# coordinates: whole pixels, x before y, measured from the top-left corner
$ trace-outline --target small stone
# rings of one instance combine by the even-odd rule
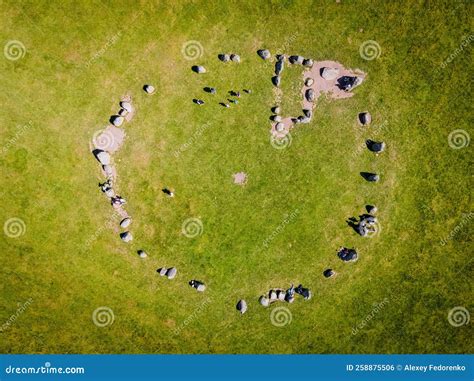
[[[315,93],[313,89],[311,88],[307,90],[306,91],[305,96],[307,101],[312,102],[314,102],[315,98]]]
[[[199,284],[196,288],[197,291],[200,292],[204,292],[206,288],[207,287],[203,284]]]
[[[335,68],[330,68],[326,67],[324,68],[323,68],[321,73],[321,77],[326,80],[332,80],[336,79],[339,75],[339,69]]]
[[[227,54],[219,54],[218,57],[220,61],[224,62],[228,62],[230,59],[229,55]]]
[[[305,81],[305,85],[308,87],[312,86],[314,83],[314,79],[312,78],[307,78]]]
[[[177,273],[177,269],[173,267],[171,268],[166,271],[166,275],[168,278],[169,279],[174,279]]]
[[[111,121],[114,126],[118,127],[122,125],[124,121],[124,117],[118,115],[111,117]]]
[[[280,75],[284,68],[284,61],[280,60],[282,61],[277,61],[275,65],[275,73],[278,77]]]
[[[120,106],[128,112],[130,113],[133,112],[133,107],[130,102],[122,101],[121,103],[120,101]]]
[[[167,269],[164,267],[157,270],[157,272],[158,272],[160,276],[165,276],[167,272]]]
[[[131,218],[127,217],[123,219],[120,223],[120,227],[123,228],[127,228],[131,223]]]
[[[111,198],[115,196],[115,193],[113,189],[108,189],[104,192],[105,194],[108,198]]]
[[[241,300],[237,303],[236,308],[241,314],[244,314],[247,310],[247,304],[245,300]]]
[[[265,296],[261,296],[259,299],[259,302],[262,306],[267,307],[269,306],[269,301]]]
[[[192,70],[197,73],[199,74],[204,73],[206,73],[206,69],[203,66],[195,65],[193,67],[192,65]]]
[[[270,58],[271,56],[271,54],[269,50],[265,49],[260,49],[262,50],[258,50],[257,53],[262,59],[266,60]]]
[[[234,62],[239,63],[240,61],[241,60],[239,55],[235,54],[231,54],[230,56],[230,60]]]
[[[280,122],[282,121],[282,117],[279,115],[273,115],[271,118],[272,120],[276,122]]]
[[[368,112],[362,112],[358,114],[358,118],[359,124],[363,126],[368,125],[371,123],[371,114]]]
[[[278,293],[277,294],[278,300],[283,301],[285,301],[286,293],[284,291],[280,290],[276,292]]]
[[[312,110],[308,109],[303,109],[303,113],[306,117],[311,118],[312,116]]]
[[[377,211],[378,210],[376,206],[371,205],[367,205],[366,208],[368,214],[375,214]]]
[[[143,88],[145,92],[149,94],[153,94],[155,91],[155,90],[154,86],[150,85],[145,85]]]
[[[314,62],[313,61],[312,59],[304,59],[302,63],[304,65],[302,66],[308,67],[312,67]]]
[[[118,113],[119,116],[126,116],[128,113],[128,111],[124,109],[120,109]]]
[[[281,108],[279,106],[275,106],[272,108],[272,112],[276,113],[274,114],[279,114],[281,112]]]
[[[335,274],[335,272],[331,269],[326,269],[323,273],[324,277],[327,278],[333,277]]]
[[[272,83],[275,85],[273,86],[279,87],[281,82],[281,77],[277,76],[273,76],[275,77],[272,77]]]
[[[269,297],[271,301],[277,300],[277,294],[275,290],[271,290],[269,294]]]
[[[142,250],[138,250],[138,254],[140,258],[144,259],[148,257],[147,253],[146,252]]]
[[[129,242],[133,240],[133,238],[132,234],[128,231],[120,234],[120,238],[125,242]]]

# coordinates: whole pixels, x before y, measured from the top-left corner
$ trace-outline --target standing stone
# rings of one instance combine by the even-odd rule
[[[127,228],[131,223],[131,218],[127,217],[123,219],[120,223],[120,227],[125,228]]]
[[[177,269],[173,267],[171,268],[166,271],[166,276],[169,278],[167,279],[171,279],[175,278],[175,277],[177,273]]]
[[[259,302],[262,306],[267,307],[269,306],[269,301],[265,296],[261,296],[259,299]]]
[[[326,80],[332,80],[336,79],[339,75],[339,69],[335,68],[332,68],[326,67],[324,68],[323,68],[321,73],[321,77]]]
[[[247,304],[245,300],[239,300],[239,301],[236,306],[236,309],[242,314],[244,314],[247,310]]]
[[[305,96],[307,100],[307,101],[312,102],[314,102],[315,98],[315,94],[314,90],[310,88],[306,91]]]
[[[206,69],[203,66],[195,65],[193,67],[192,65],[192,70],[197,73],[199,74],[204,73],[206,73]]]
[[[125,242],[129,242],[133,240],[133,238],[132,234],[128,231],[120,234],[120,238]]]
[[[266,60],[270,58],[271,56],[271,54],[269,50],[265,49],[260,49],[262,50],[258,50],[257,53],[262,59]]]
[[[104,151],[99,151],[101,152],[96,153],[96,157],[99,162],[103,165],[105,166],[110,164],[111,160],[110,154]]]
[[[230,59],[229,55],[227,54],[219,54],[218,57],[220,61],[224,62],[228,62]]]
[[[118,127],[122,125],[124,121],[124,117],[116,115],[111,118],[111,121],[114,126]]]

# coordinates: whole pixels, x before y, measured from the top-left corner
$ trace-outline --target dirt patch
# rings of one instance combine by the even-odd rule
[[[315,62],[311,68],[304,70],[303,75],[304,84],[301,90],[302,102],[302,109],[313,110],[319,97],[324,94],[333,99],[343,99],[352,97],[355,94],[350,91],[345,91],[337,86],[337,79],[345,76],[358,77],[363,81],[366,77],[365,73],[357,69],[355,70],[347,69],[340,63],[333,61],[318,61],[320,62]],[[272,123],[271,132],[275,137],[280,138],[284,137],[294,126],[293,117],[285,117],[278,123]],[[339,72],[335,78],[329,80],[322,77],[321,73],[324,68],[334,69]],[[311,102],[306,99],[306,94],[309,89],[314,90],[314,101]],[[308,79],[310,79],[314,82],[309,86],[306,85]],[[282,123],[283,125],[279,125],[277,131],[277,124]]]
[[[234,183],[241,186],[246,184],[248,178],[247,174],[243,172],[238,172],[240,173],[236,173],[233,175]]]

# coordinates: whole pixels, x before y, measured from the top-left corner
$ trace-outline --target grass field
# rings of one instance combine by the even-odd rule
[[[0,32],[2,47],[17,39],[25,48],[20,57],[0,56],[0,114],[1,224],[19,217],[21,235],[0,234],[0,351],[8,353],[472,353],[472,323],[454,327],[447,316],[457,306],[473,312],[472,266],[472,146],[467,141],[472,132],[472,3],[440,1],[223,1],[110,2],[93,0],[85,2],[1,1]],[[260,59],[255,52],[261,48],[323,60],[333,60],[368,73],[366,80],[349,100],[319,99],[311,123],[294,128],[290,147],[278,151],[270,145],[270,107],[274,105],[273,64]],[[96,185],[103,179],[89,146],[95,132],[104,127],[124,94],[131,94],[137,113],[126,126],[127,140],[114,157],[119,175],[118,186],[131,216],[134,241],[128,245],[119,239],[119,219]],[[282,328],[270,323],[273,305],[266,309],[258,305],[258,297],[272,287],[288,288],[292,282],[312,289],[312,300],[279,305],[291,313],[291,322]],[[381,230],[374,238],[360,238],[346,223],[346,219],[363,213],[365,204],[377,205]],[[283,112],[298,110],[301,67],[286,68],[283,74]],[[226,89],[252,88],[236,107],[225,109],[216,103]],[[113,309],[114,323],[100,328],[92,322],[92,312],[102,305]],[[185,238],[180,229],[186,218],[201,218],[203,233],[195,238]],[[337,247],[357,247],[361,256],[356,263],[345,264],[336,257]],[[358,49],[367,40],[375,40],[381,49],[378,59],[365,60]],[[367,138],[385,140],[388,149],[377,157],[361,146]],[[189,61],[181,47],[194,39],[202,45],[202,57]],[[216,57],[221,52],[239,52],[241,64],[222,64]],[[156,268],[176,266],[179,274],[172,282],[157,276]],[[370,110],[373,124],[364,130],[356,124],[357,112]],[[376,184],[363,181],[360,171],[379,172],[382,180]],[[186,284],[191,278],[206,282],[207,291],[199,294]],[[249,177],[244,188],[233,184],[232,175],[243,170]],[[459,150],[448,137],[455,130],[465,131]],[[242,297],[249,303],[249,311],[241,317],[234,306]],[[198,76],[189,69],[197,63],[206,66],[208,73]],[[150,97],[141,90],[145,83],[153,84],[158,91]],[[331,266],[339,275],[326,280],[321,272]],[[204,85],[218,88],[217,98],[202,92]],[[164,187],[174,188],[176,196],[168,199],[160,190]],[[139,248],[150,254],[144,261],[135,254]],[[203,98],[207,104],[197,107],[191,98]]]

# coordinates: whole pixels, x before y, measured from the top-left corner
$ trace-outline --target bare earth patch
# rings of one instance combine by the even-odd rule
[[[234,181],[235,184],[240,185],[245,185],[245,184],[247,181],[247,174],[243,172],[240,172],[233,175]]]

